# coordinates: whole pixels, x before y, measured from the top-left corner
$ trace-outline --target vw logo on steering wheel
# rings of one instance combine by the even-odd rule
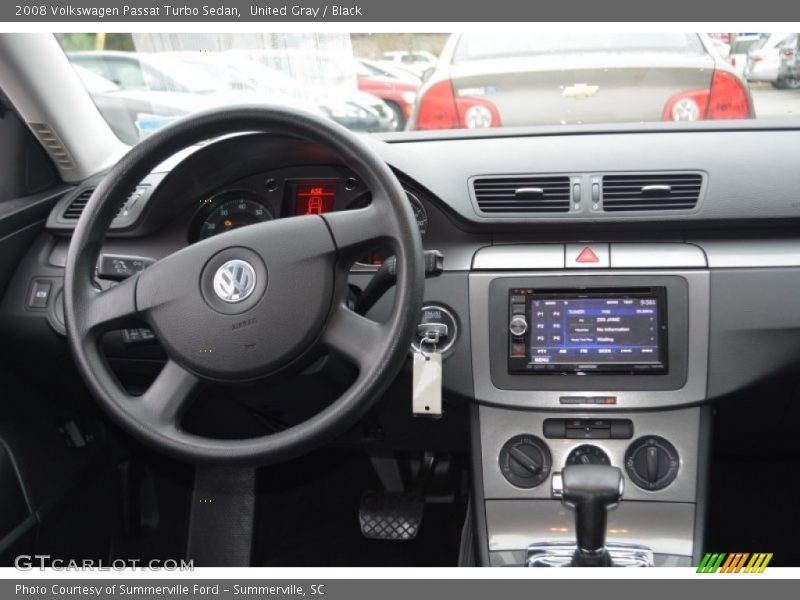
[[[256,285],[256,273],[252,266],[244,260],[235,259],[226,262],[215,272],[213,283],[213,288],[217,296],[222,300],[229,303],[241,302],[251,295]]]

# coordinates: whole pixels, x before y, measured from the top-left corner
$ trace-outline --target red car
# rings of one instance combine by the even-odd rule
[[[394,113],[396,118],[396,130],[403,130],[407,121],[411,114],[419,86],[417,83],[411,83],[393,78],[376,76],[356,61],[356,70],[358,89],[378,97],[388,105]]]

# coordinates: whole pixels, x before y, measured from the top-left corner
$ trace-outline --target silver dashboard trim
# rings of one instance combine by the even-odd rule
[[[611,268],[627,269],[650,268],[703,268],[707,267],[706,255],[701,248],[693,244],[664,242],[665,243],[611,243],[610,248],[610,262]]]
[[[474,255],[472,265],[473,270],[537,270],[573,268],[580,267],[571,260],[567,260],[568,255],[574,259],[583,247],[589,246],[595,249],[602,261],[591,270],[603,269],[678,268],[704,268],[708,266],[705,253],[699,245],[678,242],[640,243],[636,242],[610,243],[588,243],[548,244],[516,244],[498,245],[481,248]]]
[[[565,269],[565,246],[561,244],[525,244],[523,245],[499,245],[483,247],[474,253],[472,264],[472,270],[533,269],[537,270],[550,269]]]
[[[559,396],[595,396],[601,395],[617,396],[617,405],[592,405],[593,410],[644,408],[648,409],[697,403],[706,399],[707,392],[709,341],[710,272],[706,270],[610,271],[591,270],[587,271],[566,270],[557,272],[473,272],[469,276],[470,321],[474,394],[475,400],[480,403],[520,408],[565,409],[558,401]],[[489,335],[489,290],[492,279],[508,277],[535,277],[539,275],[551,277],[585,275],[597,278],[599,285],[625,286],[625,276],[670,275],[682,277],[687,281],[689,299],[688,369],[685,386],[676,390],[636,390],[632,391],[598,390],[509,390],[497,388],[491,378]],[[600,278],[610,278],[607,283]]]
[[[752,268],[800,267],[800,240],[783,239],[779,240],[691,240],[687,242],[611,242],[610,247],[610,269],[657,269],[711,268],[715,269]],[[541,270],[566,268],[564,256],[565,244],[551,243],[544,244],[528,243],[514,243],[484,247],[477,250],[472,259],[472,270]]]
[[[691,503],[670,503],[656,504],[623,500],[617,509],[608,513],[608,543],[623,543],[647,546],[658,554],[692,556],[695,512],[695,505]],[[574,515],[557,500],[520,501],[516,500],[493,500],[485,502],[489,547],[490,552],[524,549],[533,543],[550,541],[574,543]]]
[[[700,408],[692,408],[669,411],[656,411],[615,413],[604,418],[632,419],[634,432],[632,439],[546,439],[543,435],[543,421],[548,418],[599,418],[596,411],[561,413],[513,410],[484,406],[479,409],[484,494],[486,499],[552,499],[550,478],[537,487],[526,489],[515,487],[502,476],[498,462],[501,449],[508,440],[517,435],[534,435],[543,439],[548,446],[552,457],[552,472],[562,471],[570,452],[579,446],[589,444],[600,448],[610,457],[611,465],[622,468],[625,484],[622,504],[629,500],[692,503],[696,500],[700,426]],[[626,450],[634,440],[647,435],[657,435],[668,439],[676,448],[680,461],[677,477],[669,486],[659,491],[646,491],[636,486],[628,477],[624,467]]]
[[[707,257],[709,267],[717,269],[730,268],[758,268],[781,267],[800,267],[800,240],[763,240],[753,241],[719,240],[717,241],[699,241],[693,242],[703,249]]]

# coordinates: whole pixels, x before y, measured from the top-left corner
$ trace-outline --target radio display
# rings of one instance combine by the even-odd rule
[[[664,289],[654,289],[636,293],[538,294],[528,290],[512,290],[510,297],[510,328],[509,370],[528,372],[587,372],[609,371],[662,373],[666,371],[666,297]]]

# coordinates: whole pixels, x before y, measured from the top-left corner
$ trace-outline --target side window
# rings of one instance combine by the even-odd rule
[[[105,63],[102,59],[86,58],[74,59],[74,63],[110,81],[113,79]]]
[[[146,82],[138,61],[111,59],[105,62],[109,74],[108,78],[123,89],[130,90],[145,90],[149,89]]]
[[[184,87],[160,72],[147,65],[141,65],[141,73],[147,89],[153,91],[168,91],[177,92],[186,91]]]

